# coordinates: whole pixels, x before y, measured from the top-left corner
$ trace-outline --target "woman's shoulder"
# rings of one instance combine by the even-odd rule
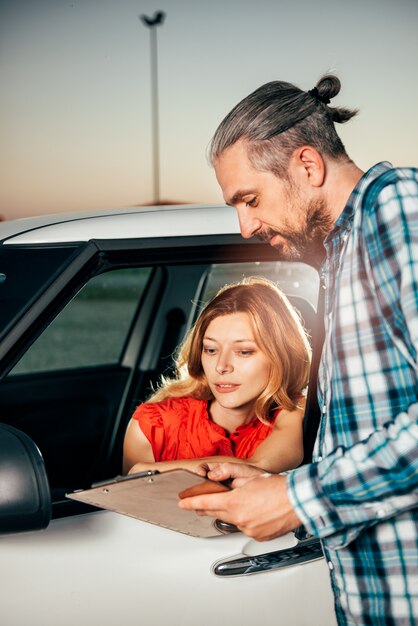
[[[155,420],[161,420],[170,419],[170,421],[187,417],[192,412],[207,410],[206,409],[207,402],[189,397],[181,397],[179,398],[167,398],[158,402],[147,402],[140,405],[136,410],[133,416],[133,419],[141,419],[145,417]]]

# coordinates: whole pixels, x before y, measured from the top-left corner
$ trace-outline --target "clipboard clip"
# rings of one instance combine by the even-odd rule
[[[144,478],[151,477],[161,473],[157,470],[148,470],[136,473],[127,475],[119,475],[111,479],[108,479],[96,482],[92,484],[91,488],[95,488],[119,483],[139,478]]]

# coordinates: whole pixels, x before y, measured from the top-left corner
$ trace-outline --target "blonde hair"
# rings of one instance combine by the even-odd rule
[[[271,361],[271,373],[269,383],[255,402],[255,414],[263,422],[268,421],[272,410],[278,407],[293,410],[297,407],[300,396],[308,384],[310,361],[310,345],[298,314],[281,290],[272,282],[263,278],[249,277],[239,282],[224,286],[206,305],[180,348],[176,362],[176,376],[171,379],[163,378],[159,389],[149,398],[148,402],[158,402],[171,397],[191,397],[207,401],[214,399],[206,379],[201,362],[203,338],[209,325],[215,318],[240,312],[248,314],[257,345]]]

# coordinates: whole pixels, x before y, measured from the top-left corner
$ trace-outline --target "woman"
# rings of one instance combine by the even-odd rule
[[[260,467],[269,472],[280,472],[299,466],[303,457],[302,427],[304,408],[304,391],[308,382],[310,359],[309,343],[297,313],[280,290],[269,280],[258,278],[249,278],[237,283],[223,287],[205,307],[187,337],[179,353],[175,379],[163,380],[161,387],[148,401],[137,408],[127,428],[124,445],[124,472],[134,473],[149,469],[167,470],[181,467],[205,475],[205,463],[232,459]]]

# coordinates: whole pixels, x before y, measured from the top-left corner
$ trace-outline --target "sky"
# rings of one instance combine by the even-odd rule
[[[153,202],[153,183],[150,84],[150,52],[149,31],[137,17],[142,14],[153,15],[156,10],[166,11],[166,20],[158,30],[161,198],[170,201],[211,203],[223,200],[205,153],[218,123],[238,101],[265,82],[286,79],[304,89],[311,89],[322,74],[331,70],[340,77],[343,88],[332,104],[358,108],[361,114],[337,129],[352,159],[364,170],[380,160],[390,160],[396,165],[418,165],[418,0],[256,0],[0,0],[0,214],[7,219],[50,213],[126,207]]]

